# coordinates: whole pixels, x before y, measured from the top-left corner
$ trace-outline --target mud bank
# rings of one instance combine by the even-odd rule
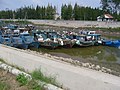
[[[52,59],[54,59],[65,62],[69,63],[73,65],[87,68],[103,72],[111,74],[118,76],[120,76],[120,65],[115,63],[110,63],[112,64],[105,62],[98,61],[94,60],[92,60],[86,59],[88,60],[78,57],[71,56],[63,53],[53,53],[53,52],[48,54],[48,53],[39,52],[30,50],[28,50],[26,51],[33,53],[31,54],[44,55],[46,57],[48,57]]]

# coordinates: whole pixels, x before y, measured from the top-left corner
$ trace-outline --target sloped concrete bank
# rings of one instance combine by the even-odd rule
[[[108,28],[112,27],[110,28],[115,28],[120,27],[120,22],[106,22],[92,21],[75,21],[71,20],[73,21],[69,20],[56,20],[58,21],[52,20],[27,20],[35,24],[42,25],[49,25],[53,26],[66,27],[72,27],[76,28],[83,27],[97,27]]]
[[[111,72],[111,70],[104,68],[103,67],[101,71],[101,67],[92,65],[88,63],[84,63],[80,64],[77,60],[73,62],[73,60],[67,59],[60,57],[54,57],[48,54],[44,54],[28,50],[22,50],[10,47],[4,46],[5,45],[0,45],[0,58],[2,58],[6,61],[11,64],[18,65],[16,66],[21,67],[25,69],[26,70],[30,71],[30,72],[38,68],[41,68],[42,71],[48,74],[55,75],[58,81],[66,87],[69,87],[70,90],[119,90],[120,88],[120,77],[114,76],[109,74],[103,73],[105,69],[107,72]],[[85,67],[87,67],[91,68],[95,67],[98,71],[90,69],[84,68]],[[70,63],[65,63],[67,62],[75,63],[73,64],[75,65],[70,65]],[[83,67],[81,67],[78,66],[79,63],[80,65],[81,66],[85,66]],[[66,62],[63,62],[65,61],[66,59]],[[103,72],[101,72],[102,70]]]
[[[6,64],[2,62],[0,62],[0,68],[1,68],[13,74],[14,75],[18,76],[20,74],[24,74],[26,78],[27,77],[30,81],[32,78],[32,76],[28,74],[27,73],[17,69],[16,68]],[[45,90],[64,90],[51,84],[48,84],[44,82],[39,81],[38,83],[41,85],[44,85]]]

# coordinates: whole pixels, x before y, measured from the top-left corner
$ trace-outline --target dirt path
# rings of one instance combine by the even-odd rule
[[[9,63],[17,65],[20,67],[22,67],[26,69],[24,70],[32,71],[36,69],[37,68],[41,68],[45,73],[54,75],[56,76],[58,81],[64,85],[65,87],[69,87],[70,89],[71,90],[120,90],[120,77],[115,76],[101,72],[96,71],[89,69],[77,67],[71,65],[66,63],[61,62],[57,60],[48,58],[42,55],[34,55],[29,52],[25,52],[20,50],[18,50],[11,48],[7,48],[1,45],[0,46],[0,58],[4,58],[4,60],[5,60]]]

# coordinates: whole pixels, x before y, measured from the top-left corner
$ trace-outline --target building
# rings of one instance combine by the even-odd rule
[[[109,14],[105,14],[97,17],[97,21],[113,21],[114,19],[115,18],[111,15]]]
[[[54,20],[60,20],[61,18],[62,17],[58,14],[60,13],[55,13],[54,16]]]

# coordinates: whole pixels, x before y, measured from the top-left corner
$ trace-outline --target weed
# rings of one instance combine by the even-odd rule
[[[0,58],[0,62],[6,63],[5,62],[4,60]]]
[[[54,84],[52,85],[57,85],[56,78],[51,76],[47,76],[42,73],[41,70],[35,70],[35,72],[34,70],[32,74],[31,74],[33,78],[34,79],[39,80],[44,82]]]
[[[20,84],[22,86],[27,84],[28,82],[28,78],[23,74],[19,74],[16,78],[16,79]]]
[[[31,80],[28,84],[29,89],[36,90],[44,90],[44,89],[43,85],[39,85],[38,82],[34,81],[36,80]]]

